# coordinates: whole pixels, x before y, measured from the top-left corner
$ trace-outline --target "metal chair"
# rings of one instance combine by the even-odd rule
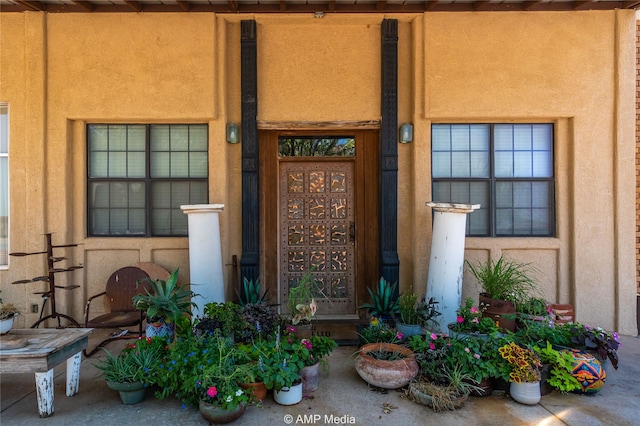
[[[149,277],[148,273],[137,267],[124,267],[113,273],[108,280],[104,291],[89,298],[86,306],[84,327],[89,328],[118,328],[138,326],[138,332],[129,333],[129,331],[115,332],[89,352],[85,348],[84,355],[88,357],[112,340],[142,336],[143,331],[142,327],[145,317],[144,311],[134,309],[132,299],[135,294],[144,294],[147,284],[145,280]],[[100,297],[104,297],[105,313],[94,318],[90,319],[91,302]]]

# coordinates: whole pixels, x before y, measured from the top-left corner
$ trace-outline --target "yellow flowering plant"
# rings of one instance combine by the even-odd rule
[[[501,355],[511,366],[511,371],[509,375],[509,380],[516,383],[540,381],[541,377],[540,372],[541,362],[536,352],[528,348],[524,348],[513,342],[506,344],[498,349]]]

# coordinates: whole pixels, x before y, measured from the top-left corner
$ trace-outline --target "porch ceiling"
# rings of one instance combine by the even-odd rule
[[[335,0],[331,1],[315,0],[0,0],[0,12],[46,11],[52,13],[79,12],[88,13],[121,12],[204,12],[227,13],[312,13],[316,12],[331,13],[411,13],[449,11],[553,11],[635,9],[640,8],[640,0],[619,1],[599,0],[576,1],[568,0],[544,0],[540,1],[502,0],[479,1],[475,0],[441,0],[429,1],[407,0]]]

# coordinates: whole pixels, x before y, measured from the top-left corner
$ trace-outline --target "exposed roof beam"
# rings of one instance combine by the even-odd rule
[[[177,3],[181,10],[187,12],[189,11],[191,7],[191,3],[186,1],[180,0],[178,0]]]
[[[380,11],[384,10],[385,7],[387,2],[379,0],[378,2],[377,0],[376,8],[379,12]]]
[[[84,9],[89,12],[91,12],[95,10],[95,5],[92,3],[88,1],[85,1],[81,0],[79,1],[74,1],[73,3],[78,5],[82,7]]]
[[[237,12],[238,10],[238,6],[237,1],[231,0],[228,1],[230,9],[234,12]]]
[[[437,0],[432,0],[428,1],[425,1],[425,7],[424,5],[425,11],[429,11],[433,9],[438,5],[439,1]]]
[[[124,0],[125,4],[137,12],[141,12],[142,10],[142,6],[138,1],[128,0]]]
[[[335,11],[335,0],[330,0],[328,6],[328,10],[331,12]]]
[[[625,1],[623,2],[622,3],[624,8],[627,9],[631,9],[631,8],[635,9],[640,8],[640,1]]]
[[[286,1],[282,0],[280,0],[279,5],[280,11],[285,12],[287,8],[287,4]]]
[[[34,11],[43,11],[43,3],[39,1],[34,1],[18,0],[19,3]]]
[[[485,9],[485,5],[486,6],[491,2],[487,1],[477,1],[473,3],[473,9],[476,11],[480,11]]]
[[[572,9],[575,10],[581,10],[588,9],[591,2],[589,1],[574,1],[572,4]]]
[[[543,3],[540,1],[525,1],[523,4],[523,9],[526,11],[530,10],[540,3]]]

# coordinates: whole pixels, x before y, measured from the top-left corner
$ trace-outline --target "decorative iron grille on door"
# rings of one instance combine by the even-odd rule
[[[318,315],[337,315],[352,314],[355,309],[354,287],[355,283],[355,220],[353,187],[354,177],[354,161],[287,161],[281,160],[280,165],[280,281],[282,300],[281,307],[287,307],[289,288],[295,285],[302,276],[312,268],[314,277],[318,284],[317,298],[318,308]]]

